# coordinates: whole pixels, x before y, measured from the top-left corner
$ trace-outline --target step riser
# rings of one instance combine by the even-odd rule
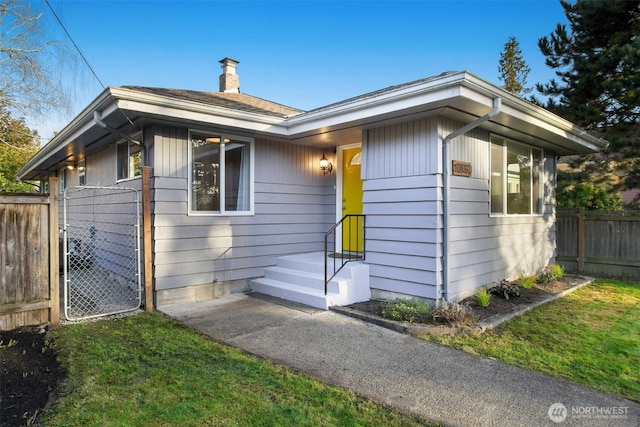
[[[258,281],[252,281],[252,291],[284,299],[290,301],[301,303],[309,306],[326,310],[329,308],[328,297],[323,297],[306,293],[302,293],[294,290],[281,287],[277,287],[261,283]]]
[[[308,253],[281,257],[277,259],[275,266],[265,268],[264,277],[252,281],[252,290],[256,292],[327,310],[332,305],[346,305],[369,300],[370,296],[369,281],[369,266],[361,262],[353,262],[346,264],[341,272],[329,282],[327,295],[324,294],[324,253]],[[333,260],[329,261],[329,269],[333,269]],[[336,265],[340,264],[336,260]]]
[[[283,270],[270,268],[266,268],[264,273],[266,278],[299,286],[307,287],[312,289],[324,291],[324,279],[310,275],[302,271],[296,271],[287,269]],[[341,285],[345,285],[344,281],[341,283],[336,280],[333,280],[328,283],[328,291],[333,292],[339,292]]]
[[[293,257],[283,257],[276,260],[276,266],[288,269],[307,272],[320,275],[324,275],[324,263],[300,260]],[[341,260],[336,260],[335,265],[332,258],[327,261],[327,270],[329,278],[333,273],[333,272],[341,267]],[[347,267],[350,263],[346,263],[344,269],[338,273],[338,276],[342,278],[349,278],[349,270]],[[353,261],[353,263],[358,261]]]
[[[324,275],[324,264],[319,264],[317,263],[298,260],[294,258],[288,257],[284,257],[276,259],[276,266],[293,270],[303,271],[308,272],[313,274]]]

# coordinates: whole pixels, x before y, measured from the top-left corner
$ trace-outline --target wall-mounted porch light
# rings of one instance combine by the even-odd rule
[[[206,142],[211,143],[215,143],[219,144],[223,141],[221,137],[206,137],[205,140]],[[230,139],[224,138],[224,142],[225,144],[231,142]]]
[[[323,172],[324,175],[328,174],[326,173],[331,173],[333,169],[333,165],[328,160],[323,153],[322,157],[320,160],[320,168]]]

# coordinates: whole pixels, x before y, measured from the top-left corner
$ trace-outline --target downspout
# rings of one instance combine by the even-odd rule
[[[133,144],[141,146],[143,148],[142,153],[142,166],[147,166],[147,147],[140,141],[135,140],[129,136],[110,126],[102,121],[101,113],[98,110],[93,112],[94,119],[94,123],[98,126],[102,128],[107,130],[113,134]]]
[[[477,127],[484,122],[493,118],[500,113],[501,105],[501,98],[498,97],[493,99],[493,108],[489,113],[458,129],[443,138],[443,155],[442,159],[443,181],[443,244],[444,248],[443,261],[443,276],[442,291],[440,297],[445,301],[449,300],[448,290],[449,276],[450,240],[450,232],[449,228],[450,220],[450,167],[450,147],[449,142],[453,139],[468,132]]]

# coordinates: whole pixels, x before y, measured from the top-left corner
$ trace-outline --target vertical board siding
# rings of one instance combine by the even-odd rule
[[[187,141],[188,135],[188,129],[184,128],[178,128],[171,126],[155,126],[148,131],[149,137],[153,142],[153,176],[173,178],[188,178],[188,145]]]
[[[437,173],[438,169],[437,140],[436,123],[435,119],[423,119],[414,121],[402,123],[369,130],[367,132],[366,141],[363,142],[363,179],[377,179],[407,176],[428,175]]]
[[[155,165],[163,165],[155,169],[152,181],[152,203],[154,231],[154,274],[157,290],[245,279],[262,276],[264,267],[274,265],[276,256],[322,250],[324,233],[335,221],[335,174],[324,176],[317,165],[323,151],[308,147],[260,139],[255,140],[255,155],[254,215],[229,216],[201,215],[188,215],[188,200],[187,129],[170,131],[167,127],[155,128],[162,133],[154,138]],[[181,152],[182,165],[173,164],[163,157]]]
[[[370,267],[370,286],[373,290],[436,299],[437,287],[441,284],[442,206],[441,181],[439,175],[438,154],[437,121],[429,118],[368,130],[363,145],[363,212],[367,217],[367,262]]]
[[[115,184],[117,180],[116,159],[116,146],[112,145],[105,148],[97,153],[87,157],[85,162],[86,164],[85,179],[86,185],[106,186]],[[67,187],[76,186],[78,182],[77,180],[73,183],[67,183]]]
[[[489,132],[481,128],[476,128],[450,141],[450,160],[464,161],[472,164],[472,173],[470,177],[480,179],[489,179],[489,147],[487,143],[489,140]],[[446,118],[440,118],[440,132],[441,138],[445,137],[464,125],[465,124]]]

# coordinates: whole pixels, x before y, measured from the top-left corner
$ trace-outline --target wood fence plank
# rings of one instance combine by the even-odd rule
[[[640,279],[640,216],[640,212],[625,211],[612,213],[587,211],[575,212],[561,212],[557,216],[557,260],[564,263],[568,270],[588,274],[627,278],[636,280]],[[576,247],[577,253],[572,251],[572,247]]]
[[[38,194],[10,194],[2,193],[0,197],[0,228],[1,232],[0,241],[0,330],[6,330],[29,325],[41,325],[49,322],[50,300],[50,246],[49,231],[51,227],[57,229],[57,215],[52,219],[56,221],[54,225],[50,225],[49,205],[50,197]]]
[[[49,297],[51,302],[50,309],[50,322],[53,324],[58,324],[60,320],[60,296],[59,253],[59,182],[57,177],[49,177],[49,184],[50,197],[49,204],[49,291]]]

